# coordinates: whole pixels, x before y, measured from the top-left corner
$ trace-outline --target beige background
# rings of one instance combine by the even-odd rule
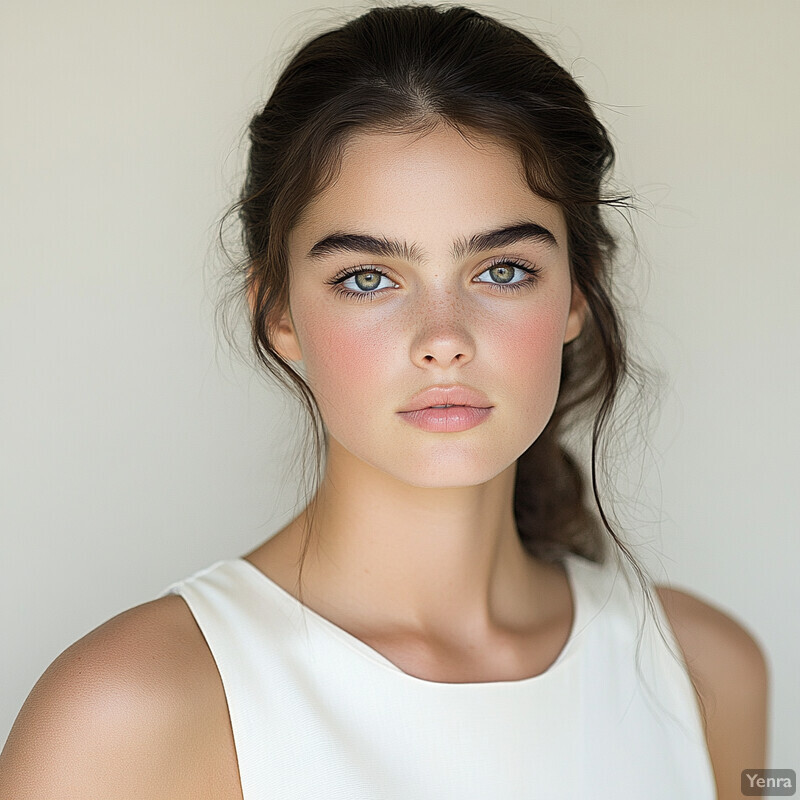
[[[67,646],[113,615],[156,596],[167,584],[218,559],[238,556],[277,530],[292,514],[296,486],[286,475],[296,411],[249,370],[232,361],[212,318],[219,264],[213,248],[214,222],[238,187],[246,122],[270,89],[276,58],[301,36],[362,7],[293,3],[290,15],[276,3],[232,0],[108,3],[78,1],[4,4],[0,27],[2,214],[0,460],[0,738],[4,740],[25,697],[46,666]],[[797,609],[800,605],[797,395],[800,203],[799,4],[792,0],[749,1],[531,0],[476,8],[539,29],[547,46],[584,86],[618,142],[620,184],[636,189],[642,211],[634,217],[641,252],[619,272],[633,292],[630,317],[644,361],[665,374],[645,445],[624,457],[618,480],[618,512],[651,568],[734,615],[756,634],[768,652],[773,678],[770,766],[800,769]]]

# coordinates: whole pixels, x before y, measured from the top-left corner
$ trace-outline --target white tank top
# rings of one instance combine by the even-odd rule
[[[631,567],[614,555],[603,566],[571,553],[564,558],[574,606],[571,633],[557,660],[542,674],[521,680],[468,683],[435,682],[409,675],[368,645],[304,605],[243,558],[223,559],[168,587],[159,596],[178,594],[185,599],[214,657],[226,695],[244,800],[613,800],[624,798],[716,800],[715,784],[697,702],[684,661],[657,595],[653,597],[665,634],[680,662],[669,653],[643,606],[641,591],[634,591]],[[637,667],[636,646],[641,618],[645,620]]]

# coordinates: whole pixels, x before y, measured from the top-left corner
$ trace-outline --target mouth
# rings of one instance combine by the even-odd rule
[[[436,405],[428,406],[418,409],[398,413],[413,413],[416,411],[441,410],[450,409],[452,408],[457,409],[484,410],[492,407],[475,406],[463,404],[449,404],[445,405]]]
[[[401,413],[433,409],[442,410],[455,408],[466,409],[478,409],[491,407],[489,399],[483,392],[463,384],[455,384],[448,386],[441,384],[435,384],[420,392],[408,401],[406,405],[400,409]]]
[[[421,410],[432,409],[460,408],[485,409],[493,407],[491,406],[482,406],[463,404],[448,404],[444,405],[438,405],[428,406]]]
[[[480,424],[489,417],[493,407],[479,407],[464,405],[448,404],[444,405],[425,406],[419,409],[399,412],[399,416],[406,422],[425,431],[444,433],[455,433],[468,430]]]

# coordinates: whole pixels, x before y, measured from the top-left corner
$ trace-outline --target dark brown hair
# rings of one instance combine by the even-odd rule
[[[653,603],[643,569],[614,531],[603,508],[597,486],[597,451],[624,379],[634,377],[634,365],[627,352],[622,322],[612,299],[611,270],[618,243],[604,217],[604,207],[626,208],[630,198],[603,194],[615,156],[610,138],[576,81],[528,36],[504,23],[463,6],[402,5],[374,8],[336,28],[315,36],[300,46],[283,69],[267,102],[249,123],[250,150],[246,178],[240,199],[227,213],[237,211],[243,230],[244,257],[234,268],[240,294],[251,300],[251,344],[260,363],[284,386],[295,393],[309,414],[315,438],[317,486],[328,436],[313,394],[301,375],[275,351],[269,335],[287,308],[289,292],[288,235],[309,202],[335,178],[348,137],[361,131],[417,133],[421,136],[437,125],[449,125],[468,139],[470,132],[492,137],[519,151],[531,191],[559,205],[566,218],[571,277],[586,299],[589,312],[579,337],[564,345],[559,395],[552,417],[537,440],[518,459],[513,509],[520,538],[531,555],[556,562],[567,550],[599,562],[606,561],[606,532],[632,565],[652,612]],[[591,485],[599,516],[587,503],[581,469],[562,441],[564,431],[575,420],[592,418]],[[307,529],[303,557],[311,537]]]

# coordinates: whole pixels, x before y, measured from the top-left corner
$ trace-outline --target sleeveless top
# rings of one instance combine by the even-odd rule
[[[601,565],[569,552],[563,559],[574,603],[570,637],[553,664],[543,674],[519,680],[465,683],[435,682],[407,674],[376,650],[306,606],[243,558],[223,559],[169,586],[159,596],[178,594],[185,600],[206,640],[220,674],[228,706],[244,800],[558,800],[607,800],[625,798],[716,800],[715,782],[699,709],[683,657],[656,593],[652,594],[665,636],[679,661],[670,654],[645,608],[640,586],[635,593],[631,568],[615,555]]]

